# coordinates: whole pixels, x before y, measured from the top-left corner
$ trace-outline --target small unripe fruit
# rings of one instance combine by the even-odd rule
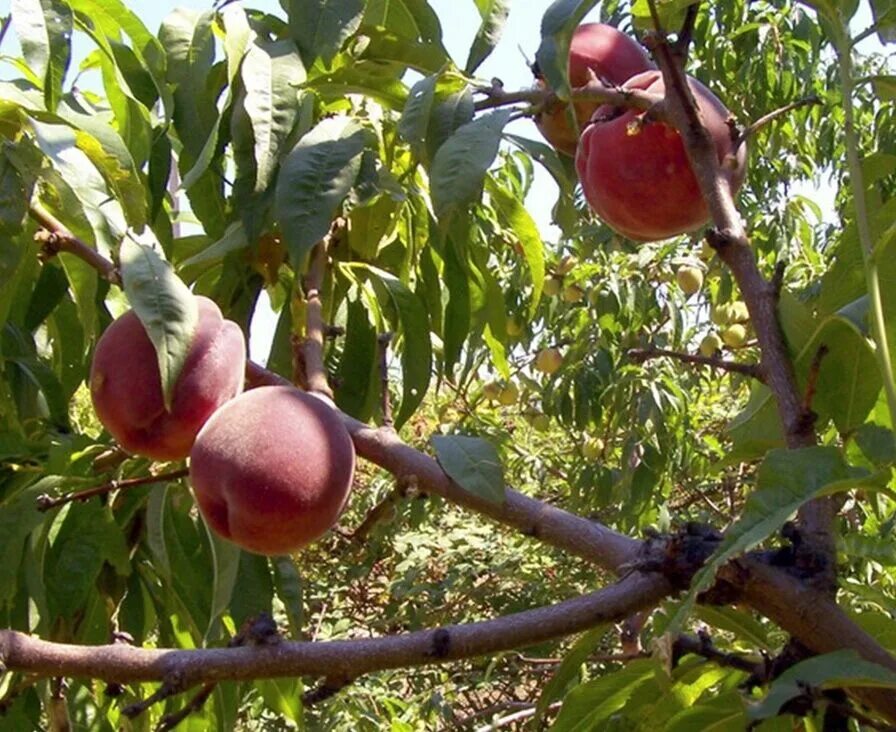
[[[550,418],[544,414],[537,414],[532,417],[530,423],[534,429],[540,432],[544,432],[548,430],[550,426]]]
[[[575,268],[578,262],[575,256],[568,255],[563,257],[554,269],[555,273],[561,276],[561,277],[570,273]]]
[[[508,336],[514,338],[519,337],[523,332],[523,327],[521,323],[515,318],[509,318],[506,322],[506,331]]]
[[[493,381],[485,384],[483,388],[483,395],[488,399],[492,401],[498,400],[501,392],[501,385],[497,382]]]
[[[515,404],[519,397],[519,390],[514,382],[508,382],[499,392],[497,399],[500,404],[504,406],[510,406]]]
[[[721,350],[723,346],[723,341],[717,334],[713,333],[704,337],[701,342],[699,348],[700,354],[708,358],[715,356],[717,352]]]
[[[727,314],[729,323],[744,323],[750,320],[749,311],[745,302],[741,301],[735,301],[729,304]]]
[[[248,551],[271,555],[292,553],[317,539],[335,524],[347,501],[352,482],[355,459],[354,447],[348,432],[335,410],[321,399],[289,386],[267,386],[251,390],[230,401],[215,413],[199,433],[190,455],[190,478],[200,511],[212,530]]]
[[[197,297],[198,317],[192,342],[173,391],[170,411],[165,409],[156,351],[142,323],[134,311],[129,311],[117,319],[106,329],[97,343],[90,373],[90,388],[93,405],[99,420],[126,451],[159,460],[178,460],[187,457],[198,432],[215,410],[242,391],[246,355],[245,340],[239,327],[231,321],[225,320],[216,304],[206,297]]]
[[[563,361],[562,353],[556,348],[545,348],[538,352],[535,361],[535,369],[549,375],[555,373],[561,368]]]
[[[563,290],[562,299],[568,303],[577,303],[584,299],[584,291],[579,287],[575,285],[570,285]]]
[[[681,266],[676,272],[676,281],[683,292],[688,296],[694,295],[702,289],[703,281],[703,272],[699,268],[690,266]]]
[[[730,304],[721,304],[712,308],[710,316],[711,321],[714,325],[723,326],[728,324],[731,322],[730,317]]]
[[[714,248],[704,239],[702,242],[699,256],[701,260],[708,262],[715,256],[716,252]]]
[[[598,437],[587,437],[582,446],[582,452],[584,457],[590,460],[594,460],[600,457],[604,449],[604,443],[602,439]]]
[[[721,338],[728,347],[733,348],[738,348],[746,344],[747,336],[746,328],[741,324],[734,323],[725,328],[721,333]]]
[[[556,296],[561,292],[562,286],[562,279],[554,277],[549,277],[544,280],[543,291],[544,295],[552,297]]]

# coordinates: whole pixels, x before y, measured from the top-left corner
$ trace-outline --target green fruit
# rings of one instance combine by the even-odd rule
[[[483,395],[488,399],[492,401],[497,401],[499,398],[502,390],[500,383],[493,381],[485,384],[483,388]]]
[[[548,430],[550,426],[550,418],[544,414],[538,414],[533,416],[530,423],[534,429],[540,432],[544,432]]]
[[[508,382],[500,391],[497,397],[498,402],[502,405],[509,406],[516,404],[519,397],[519,390],[514,382]]]
[[[561,292],[562,286],[562,279],[554,277],[549,277],[544,280],[543,289],[544,295],[551,297],[557,296]]]
[[[730,305],[726,304],[721,304],[712,308],[710,318],[712,323],[719,326],[723,326],[730,323]]]
[[[746,343],[747,337],[747,332],[745,326],[738,324],[731,324],[721,332],[721,338],[728,347],[733,348],[737,348],[741,347]]]
[[[562,297],[563,300],[568,303],[576,303],[581,301],[584,297],[584,290],[575,285],[570,285],[563,290]]]
[[[556,274],[562,276],[570,273],[575,268],[578,262],[575,256],[567,255],[557,264],[554,270]]]
[[[559,370],[563,362],[563,357],[559,350],[555,348],[545,348],[538,352],[535,361],[535,368],[545,374],[552,374]]]
[[[744,323],[749,321],[750,317],[749,311],[746,305],[743,301],[734,301],[728,305],[728,323]]]
[[[684,293],[688,296],[694,295],[702,289],[703,281],[703,274],[702,270],[696,267],[688,266],[682,266],[677,271],[675,276],[679,286]]]
[[[604,443],[602,439],[598,437],[587,437],[582,446],[582,452],[584,457],[589,460],[594,460],[600,457],[604,449]]]
[[[515,318],[511,318],[506,321],[506,331],[508,336],[514,338],[519,337],[523,332],[523,325]]]
[[[721,350],[724,345],[722,339],[717,334],[713,333],[704,337],[701,342],[699,348],[701,355],[708,357],[713,357],[717,352]]]
[[[714,257],[716,253],[714,248],[704,239],[701,245],[701,248],[699,256],[700,259],[706,262],[710,261]]]

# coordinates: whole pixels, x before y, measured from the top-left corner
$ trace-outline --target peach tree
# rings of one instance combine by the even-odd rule
[[[533,729],[889,729],[896,721],[896,607],[894,599],[896,271],[896,79],[888,53],[896,36],[896,7],[891,0],[738,0],[714,4],[676,0],[557,0],[545,8],[531,85],[515,90],[477,73],[500,41],[511,2],[475,0],[480,25],[464,60],[448,54],[439,16],[426,0],[282,0],[278,15],[227,0],[205,10],[173,10],[155,34],[122,0],[15,0],[0,24],[0,44],[19,39],[0,89],[0,725],[10,729],[405,729],[527,726]],[[580,61],[573,43],[583,22],[614,26],[649,66],[651,83],[630,85]],[[634,228],[601,219],[587,204],[610,197],[637,220]],[[657,215],[671,199],[688,224],[670,233]],[[303,490],[313,480],[339,488],[318,505]],[[559,153],[539,138],[535,121],[563,133]],[[624,180],[662,158],[665,178]],[[534,207],[551,208],[554,235],[538,231]],[[693,89],[716,96],[711,124]],[[556,183],[556,199],[544,201],[544,176]],[[75,69],[73,40],[90,48]],[[290,409],[264,396],[289,394]],[[223,485],[239,499],[217,503]],[[599,142],[619,120],[617,139]]]

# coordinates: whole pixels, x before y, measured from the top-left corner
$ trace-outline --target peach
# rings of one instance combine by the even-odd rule
[[[224,319],[216,303],[204,297],[197,297],[199,314],[194,337],[181,373],[175,385],[170,412],[165,409],[155,349],[136,313],[132,310],[118,318],[106,329],[97,343],[90,373],[90,388],[94,408],[100,421],[125,450],[159,460],[179,460],[187,456],[198,432],[215,410],[242,390],[246,356],[245,338],[236,323]]]
[[[248,551],[271,555],[294,552],[318,538],[335,524],[347,501],[353,477],[355,453],[351,438],[335,410],[321,399],[289,386],[265,386],[245,392],[219,409],[200,431],[190,455],[190,478],[200,511],[212,530]]]
[[[577,27],[571,39],[568,64],[568,77],[572,88],[583,86],[591,80],[591,71],[601,81],[610,85],[621,85],[629,78],[643,71],[655,68],[644,48],[635,40],[609,25],[600,23],[586,23]],[[557,150],[570,156],[575,155],[580,133],[600,103],[581,101],[573,104],[577,125],[575,129],[571,124],[567,114],[568,105],[560,101],[536,116],[535,122],[545,139]],[[544,80],[538,79],[537,85],[544,86]]]
[[[583,133],[576,157],[577,172],[589,205],[605,223],[622,235],[637,241],[654,241],[693,231],[708,221],[709,213],[678,131],[663,122],[645,121],[643,111],[604,105],[597,110]],[[710,133],[727,183],[734,194],[744,180],[746,151],[742,144],[734,157],[731,131],[728,125],[729,112],[715,95],[696,79],[688,78],[703,120]],[[627,89],[639,89],[662,95],[665,90],[661,72],[647,71],[632,78],[623,86]]]

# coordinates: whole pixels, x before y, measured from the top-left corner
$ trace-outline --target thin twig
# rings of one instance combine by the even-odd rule
[[[767,670],[764,661],[733,653],[724,652],[716,648],[708,634],[702,632],[695,637],[682,634],[676,638],[673,644],[673,652],[678,656],[686,654],[692,654],[700,656],[721,666],[732,668],[746,672],[761,680],[765,678]]]
[[[390,429],[394,427],[389,386],[388,360],[389,346],[394,334],[390,332],[386,332],[379,335],[377,339],[380,377],[382,422],[384,427]]]
[[[318,686],[306,692],[302,695],[302,703],[305,708],[310,707],[330,699],[352,683],[352,679],[332,678],[327,677]]]
[[[827,345],[823,344],[816,351],[809,369],[807,383],[803,403],[804,412],[807,414],[812,414],[812,407],[816,393],[822,362],[825,357],[829,352]]]
[[[167,481],[173,481],[189,475],[189,469],[181,469],[167,473],[122,480],[113,480],[96,487],[66,494],[54,498],[47,494],[40,494],[36,500],[38,510],[44,512],[70,502],[79,501],[85,501],[97,496],[104,495],[119,489],[126,489],[149,484]]]
[[[366,540],[375,526],[380,523],[384,523],[394,517],[396,510],[396,506],[408,493],[412,488],[416,488],[416,479],[412,475],[408,479],[396,481],[394,488],[379,502],[373,506],[359,525],[348,537],[352,543],[361,544]]]
[[[752,377],[764,383],[764,377],[758,364],[747,364],[730,361],[715,357],[709,357],[652,347],[644,349],[630,349],[627,353],[632,360],[641,363],[657,358],[664,357],[672,358],[686,363],[707,366]]]
[[[56,255],[60,252],[68,252],[80,258],[89,264],[107,280],[112,284],[121,285],[120,274],[115,264],[107,259],[75,235],[38,203],[34,201],[29,208],[29,215],[42,226],[42,231],[38,231],[35,235],[35,240],[42,244],[42,258],[48,259]]]
[[[189,716],[201,710],[205,703],[217,687],[217,682],[211,682],[203,685],[199,692],[196,693],[185,706],[176,712],[164,716],[160,721],[156,728],[156,732],[168,732],[172,730]]]
[[[823,102],[815,95],[810,96],[793,102],[771,112],[761,117],[743,129],[733,143],[732,154],[736,153],[739,147],[763,128],[779,118],[796,109],[810,105],[819,105]]]
[[[685,66],[689,47],[693,39],[693,35],[697,16],[699,9],[699,2],[694,2],[687,8],[684,21],[677,37],[673,50],[682,68]]]

